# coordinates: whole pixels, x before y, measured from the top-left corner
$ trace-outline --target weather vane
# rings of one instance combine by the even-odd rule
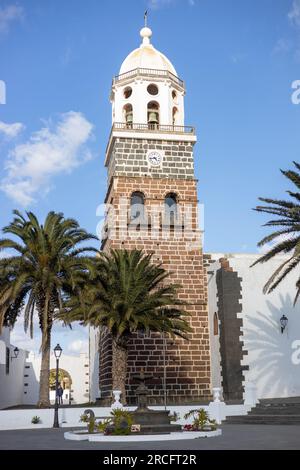
[[[146,10],[144,14],[144,19],[145,27],[147,27],[148,14],[148,10]]]

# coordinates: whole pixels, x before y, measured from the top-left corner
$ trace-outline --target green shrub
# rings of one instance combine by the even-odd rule
[[[87,429],[89,434],[90,434],[94,433],[96,425],[96,421],[94,416],[90,416],[86,414],[82,414],[80,418],[80,422],[87,423]]]
[[[105,419],[105,420],[101,422],[101,421],[97,423],[97,431],[101,433],[105,433],[106,429],[111,422],[111,420],[112,419],[109,418]]]
[[[120,409],[116,409],[111,412],[111,416],[102,422],[97,424],[97,429],[98,431],[107,435],[129,435],[131,432],[131,427],[133,423],[133,418],[131,413],[126,410]]]
[[[111,412],[112,417],[111,418],[114,429],[112,433],[114,435],[127,435],[131,433],[131,427],[133,423],[133,419],[132,415],[129,411],[121,409],[116,409]]]
[[[41,420],[39,416],[34,416],[31,421],[32,424],[40,424],[41,422]]]
[[[89,419],[88,415],[84,414],[80,416],[80,422],[88,423]]]
[[[210,420],[207,412],[202,408],[201,408],[197,410],[192,410],[185,415],[184,418],[185,419],[192,417],[194,418],[192,426],[193,431],[194,430],[198,430],[203,431],[205,427],[209,427],[211,431],[212,430],[216,430],[217,428],[217,424],[215,420]]]

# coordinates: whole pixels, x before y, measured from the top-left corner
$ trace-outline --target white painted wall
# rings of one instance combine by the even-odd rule
[[[221,359],[220,350],[219,335],[214,335],[214,313],[218,312],[217,303],[217,288],[215,280],[215,274],[208,273],[207,277],[208,281],[209,297],[209,312],[210,310],[209,319],[210,345],[211,353],[211,374],[212,388],[218,387],[222,389],[221,384],[221,368],[220,363]],[[214,269],[209,268],[208,271],[215,273]]]
[[[67,371],[70,375],[72,380],[71,397],[71,404],[77,404],[89,402],[89,360],[88,355],[83,353],[77,356],[73,356],[62,353],[59,363],[59,368]],[[30,353],[25,365],[25,374],[29,376],[23,382],[29,384],[23,390],[27,392],[24,396],[23,403],[29,405],[37,404],[39,392],[39,378],[40,372],[41,356]],[[56,360],[53,352],[51,352],[50,363],[50,369],[56,369]],[[69,400],[65,393],[64,398],[64,404],[69,404]],[[55,394],[50,394],[50,398],[53,402],[55,398]]]
[[[90,375],[90,401],[91,403],[95,402],[97,398],[100,398],[99,381],[99,328],[89,327],[89,361],[90,367],[89,371]]]
[[[293,302],[296,291],[295,284],[299,274],[299,269],[295,269],[278,287],[275,291],[268,295],[264,295],[262,291],[263,286],[275,270],[286,258],[281,256],[252,268],[249,267],[260,255],[245,254],[217,255],[212,254],[213,259],[218,259],[222,256],[228,258],[230,265],[242,279],[242,311],[240,315],[243,319],[242,339],[244,343],[244,348],[249,354],[244,356],[243,365],[249,365],[249,371],[244,372],[245,386],[253,383],[256,387],[257,398],[269,398],[295,396],[300,396],[300,301],[293,308]],[[215,274],[209,283],[209,313],[211,322],[216,306],[216,278]],[[220,373],[219,359],[216,354],[212,354],[212,374],[215,379]],[[280,328],[280,319],[283,314],[289,318],[288,326],[282,335]],[[215,271],[220,267],[217,261],[208,268]],[[212,342],[212,349],[218,347],[214,344],[215,338],[211,338]]]
[[[176,117],[175,125],[184,126],[184,89],[177,85],[173,84],[172,80],[164,78],[145,77],[137,79],[135,77],[130,81],[128,80],[124,83],[114,85],[111,97],[111,101],[113,110],[112,115],[112,121],[120,123],[125,122],[123,109],[126,104],[131,104],[133,109],[133,123],[147,124],[147,106],[150,101],[154,101],[158,102],[160,111],[160,124],[165,125],[173,125],[173,116],[172,111],[175,106],[178,110]],[[157,95],[150,95],[146,88],[151,84],[155,84],[159,91]],[[130,97],[126,99],[124,96],[124,90],[129,87],[133,89]],[[176,93],[176,98],[173,100],[172,93],[174,90]]]
[[[24,368],[27,352],[23,350],[19,350],[18,358],[13,357],[13,351],[15,346],[10,344],[10,328],[4,328],[2,333],[0,336],[0,409],[11,407],[22,403],[23,395],[23,380]],[[9,369],[8,375],[6,372],[6,350],[7,346],[10,350]]]
[[[14,345],[10,345],[10,332],[9,328],[4,328],[0,338],[0,409],[6,408],[23,404],[28,405],[36,405],[39,395],[39,383],[41,356],[20,349],[17,359],[13,357]],[[72,404],[88,403],[90,399],[90,368],[88,355],[83,353],[76,356],[67,355],[63,353],[59,362],[59,367],[65,370],[70,374],[72,381],[71,397],[73,397]],[[9,373],[6,373],[6,347],[10,348]],[[51,353],[50,366],[51,370],[56,368],[56,360],[52,351]],[[69,404],[69,392],[65,391],[63,399],[65,404]],[[51,393],[50,398],[54,401],[55,397],[55,393]],[[96,361],[92,367],[96,368]],[[94,362],[98,358],[94,356]]]

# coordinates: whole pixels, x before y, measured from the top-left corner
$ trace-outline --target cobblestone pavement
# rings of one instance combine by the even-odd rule
[[[187,441],[173,441],[129,443],[95,443],[68,441],[64,439],[63,434],[68,429],[48,429],[30,430],[0,431],[0,450],[71,450],[75,449],[94,450],[206,450],[257,450],[261,449],[268,450],[285,450],[300,449],[300,426],[296,425],[285,426],[253,425],[228,425],[222,425],[223,434],[220,437],[199,439]]]

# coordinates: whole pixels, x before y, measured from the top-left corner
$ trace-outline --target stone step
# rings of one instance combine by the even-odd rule
[[[271,408],[275,409],[280,408],[300,408],[300,403],[296,402],[292,403],[259,403],[255,406],[258,408]]]
[[[286,407],[275,408],[273,407],[267,408],[269,407],[256,407],[249,412],[248,415],[300,415],[300,408]]]
[[[260,399],[259,402],[260,404],[264,404],[281,405],[299,404],[300,406],[300,397],[288,397],[286,398],[282,398],[264,399]]]
[[[295,425],[300,424],[300,415],[246,415],[244,416],[228,416],[226,419],[226,424],[266,424],[270,425],[274,424],[279,425]]]

